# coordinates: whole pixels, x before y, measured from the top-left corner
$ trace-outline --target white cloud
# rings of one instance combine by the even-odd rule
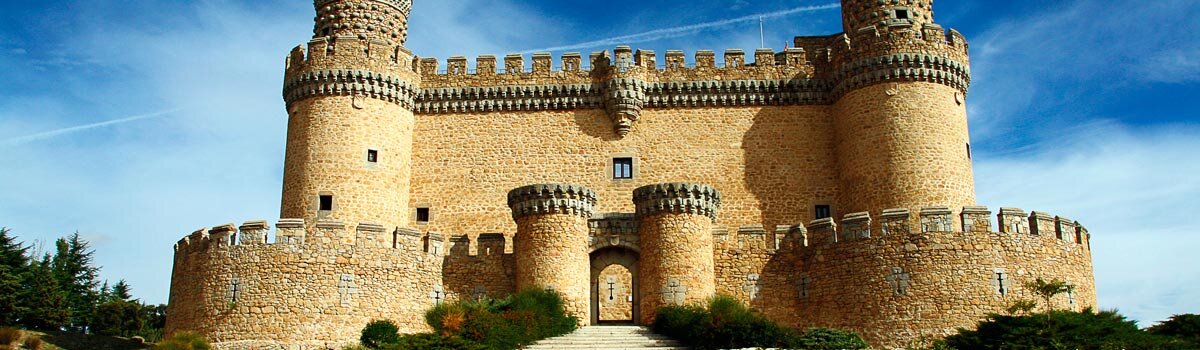
[[[1080,221],[1093,235],[1093,253],[1100,305],[1105,308],[1117,308],[1146,327],[1173,314],[1200,311],[1200,275],[1194,270],[1200,263],[1200,232],[1194,230],[1191,215],[1200,211],[1200,179],[1194,175],[1200,172],[1200,128],[1185,125],[1132,129],[1108,122],[1097,122],[1060,132],[1060,137],[1047,140],[1018,154],[980,160],[975,167],[979,202],[993,207],[1013,206],[1050,212]]]

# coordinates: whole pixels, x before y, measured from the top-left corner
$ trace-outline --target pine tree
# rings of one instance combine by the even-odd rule
[[[22,284],[22,291],[19,296],[27,305],[20,316],[20,323],[30,328],[48,330],[60,330],[69,323],[71,314],[65,294],[59,285],[52,268],[52,261],[48,253],[41,261],[31,263]]]
[[[95,251],[89,249],[89,244],[76,233],[67,238],[56,240],[56,253],[52,262],[53,273],[64,293],[71,312],[70,329],[79,332],[85,332],[95,312],[99,299],[97,275],[99,269],[91,265]]]
[[[17,294],[21,289],[22,279],[28,267],[28,263],[26,255],[28,248],[15,241],[15,237],[10,236],[10,231],[6,228],[0,228],[0,326],[11,325],[17,321],[17,317],[23,312],[24,306]]]
[[[123,278],[118,283],[113,286],[110,291],[112,300],[128,301],[132,301],[133,298],[131,292],[131,288]]]

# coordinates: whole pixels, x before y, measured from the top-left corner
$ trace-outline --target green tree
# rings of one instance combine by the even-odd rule
[[[1194,314],[1181,314],[1172,316],[1169,320],[1161,322],[1147,329],[1148,333],[1179,338],[1190,342],[1200,349],[1200,315]]]
[[[82,239],[77,232],[70,236],[56,241],[56,253],[52,262],[54,274],[65,296],[71,312],[70,329],[79,332],[85,332],[95,312],[95,308],[99,301],[97,274],[99,269],[92,265],[94,251],[90,249],[89,243]]]
[[[1052,300],[1055,296],[1074,291],[1074,286],[1068,284],[1067,282],[1056,279],[1049,281],[1047,281],[1040,277],[1033,281],[1025,284],[1025,287],[1031,290],[1045,302],[1044,307],[1045,310],[1053,310],[1052,304]]]
[[[6,228],[0,228],[0,326],[15,324],[18,315],[22,313],[24,308],[18,295],[21,289],[21,283],[28,266],[28,260],[26,254],[29,248],[16,241],[15,237],[10,235],[10,230]]]
[[[48,253],[41,261],[31,263],[22,283],[22,292],[19,297],[27,304],[20,317],[20,323],[30,328],[46,330],[59,330],[70,323],[71,316],[69,306],[65,294],[60,287],[51,267],[52,263],[51,257]]]
[[[132,301],[133,299],[131,292],[131,288],[123,278],[117,284],[113,285],[110,291],[111,296],[114,300],[127,301]]]
[[[1182,342],[1150,334],[1139,329],[1136,323],[1113,311],[1094,312],[1091,308],[1080,312],[1059,310],[1023,315],[992,315],[979,323],[975,330],[960,329],[959,333],[946,338],[944,343],[953,349],[992,350],[1050,350],[1067,349],[1090,350],[1125,349],[1189,349]]]
[[[98,334],[108,336],[130,336],[134,335],[145,327],[146,320],[141,305],[135,302],[122,300],[117,300],[98,305],[96,315],[92,322],[91,330]]]
[[[165,328],[167,304],[159,304],[157,305],[144,305],[142,311],[146,320],[146,329],[159,330]]]

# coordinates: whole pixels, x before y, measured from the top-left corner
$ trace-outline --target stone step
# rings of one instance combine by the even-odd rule
[[[609,350],[630,349],[657,349],[661,350],[676,349],[686,349],[677,341],[655,334],[645,327],[635,326],[589,326],[581,328],[570,334],[543,340],[524,349],[531,350],[558,349],[605,349]]]

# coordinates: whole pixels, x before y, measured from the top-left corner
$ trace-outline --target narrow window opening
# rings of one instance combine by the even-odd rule
[[[417,208],[417,216],[416,221],[420,223],[426,223],[430,221],[430,208]]]
[[[333,195],[320,195],[319,198],[319,211],[331,211],[333,206]]]
[[[367,161],[371,163],[378,163],[378,151],[376,150],[368,150],[367,155]]]
[[[330,28],[324,28],[322,31],[322,36],[330,36],[331,32]]]
[[[633,158],[613,158],[613,179],[633,179]]]
[[[966,145],[966,151],[968,159],[972,159],[972,153],[971,146],[968,142]]]
[[[816,205],[815,208],[815,219],[822,219],[832,217],[831,209],[831,205]]]
[[[896,18],[902,20],[908,20],[909,18],[909,12],[910,11],[906,10],[899,9],[895,11],[896,14]]]

